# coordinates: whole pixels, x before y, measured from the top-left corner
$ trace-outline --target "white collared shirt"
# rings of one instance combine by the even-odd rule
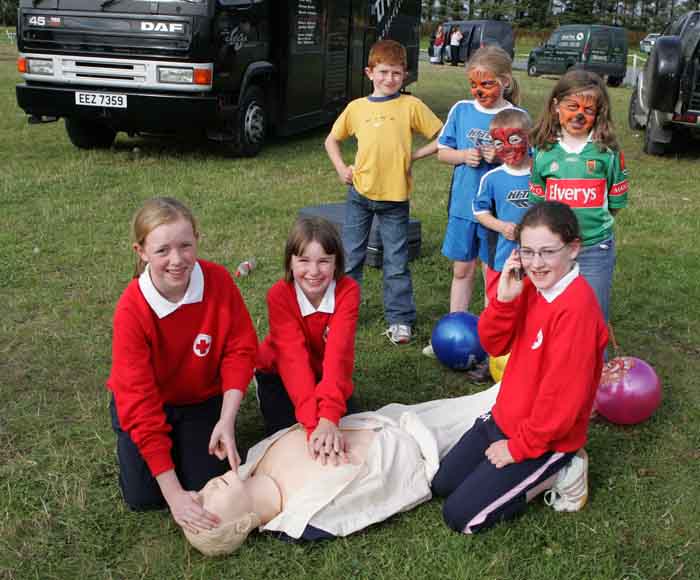
[[[302,316],[305,317],[318,312],[330,314],[334,313],[335,307],[335,295],[336,281],[332,280],[325,292],[321,302],[318,308],[315,308],[310,302],[296,281],[294,283],[297,301],[299,305]]]
[[[549,303],[551,303],[566,290],[566,289],[575,279],[579,274],[579,267],[578,263],[575,263],[574,267],[556,283],[548,289],[542,290],[540,292],[543,297]]]
[[[574,147],[567,145],[564,141],[561,135],[557,138],[560,145],[567,153],[574,154],[580,154],[586,146],[586,145],[592,141],[592,132],[590,132],[587,137],[586,141],[581,143]]]
[[[203,300],[204,284],[204,279],[202,269],[198,261],[196,262],[191,274],[189,284],[185,294],[179,302],[175,303],[168,300],[159,293],[152,281],[150,274],[150,264],[147,264],[144,270],[138,279],[139,287],[145,299],[151,308],[155,313],[161,319],[176,311],[181,306],[187,304],[199,303]]]

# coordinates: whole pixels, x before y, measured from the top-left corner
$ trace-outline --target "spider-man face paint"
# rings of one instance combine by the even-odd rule
[[[478,103],[487,108],[493,108],[500,100],[502,93],[502,88],[501,83],[492,73],[478,68],[469,71],[469,78],[471,86],[471,93]]]
[[[560,125],[570,136],[581,137],[589,134],[595,122],[598,108],[596,95],[589,92],[585,92],[564,97],[557,106]]]
[[[527,155],[528,149],[528,136],[525,130],[518,128],[495,128],[490,131],[497,156],[505,163],[514,166],[519,166]]]

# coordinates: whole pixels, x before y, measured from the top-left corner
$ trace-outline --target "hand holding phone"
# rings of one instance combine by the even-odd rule
[[[522,280],[525,278],[525,271],[522,264],[518,250],[515,248],[505,262],[499,282],[497,293],[498,299],[503,302],[509,302],[513,300],[522,292],[523,284]]]

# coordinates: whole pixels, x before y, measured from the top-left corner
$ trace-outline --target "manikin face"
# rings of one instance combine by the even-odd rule
[[[579,252],[580,246],[580,241],[576,240],[565,245],[560,236],[554,233],[545,225],[531,227],[525,227],[521,233],[520,246],[520,258],[526,273],[538,290],[547,290],[553,286],[572,269],[575,259]],[[529,257],[525,255],[535,251],[534,255]]]
[[[223,475],[209,480],[199,493],[203,500],[204,509],[220,517],[222,524],[238,520],[253,511],[253,501],[242,481],[234,471],[230,470]]]
[[[595,123],[598,110],[596,94],[592,91],[584,91],[584,92],[571,95],[564,97],[560,102],[555,104],[555,109],[558,114],[560,124],[563,130],[570,135],[574,137],[584,137],[588,135],[592,129]]]
[[[527,161],[528,145],[528,135],[525,130],[518,128],[505,128],[500,127],[492,128],[490,132],[497,155],[503,162],[510,166],[519,167]]]
[[[384,63],[377,63],[373,68],[367,67],[365,71],[368,77],[373,83],[374,90],[372,96],[379,97],[386,97],[398,93],[402,86],[406,75],[406,72],[403,66],[399,65]]]
[[[294,281],[299,285],[309,301],[314,307],[318,308],[328,287],[335,276],[335,255],[327,254],[321,244],[314,240],[308,243],[300,255],[293,255],[291,259],[291,268]]]
[[[501,82],[491,71],[478,67],[469,70],[469,79],[471,87],[471,94],[477,101],[481,105],[486,108],[495,108],[501,101],[503,89]]]
[[[155,228],[146,236],[143,245],[134,244],[134,249],[142,260],[150,265],[150,276],[153,283],[160,294],[172,302],[177,302],[183,298],[189,285],[190,276],[197,259],[197,237],[194,233],[191,222],[183,217],[173,222],[163,224]]]

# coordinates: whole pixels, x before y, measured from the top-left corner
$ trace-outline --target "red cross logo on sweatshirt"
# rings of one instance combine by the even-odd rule
[[[212,339],[210,335],[199,333],[195,339],[193,345],[193,350],[196,356],[201,357],[206,356],[209,352],[211,345]]]

